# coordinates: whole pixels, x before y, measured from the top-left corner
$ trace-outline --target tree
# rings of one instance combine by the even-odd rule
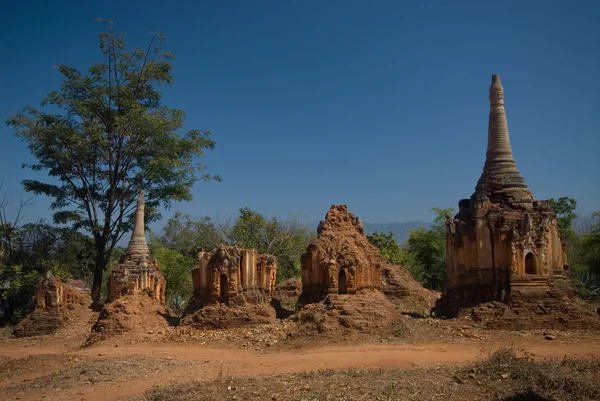
[[[577,205],[577,201],[573,198],[563,196],[556,200],[550,197],[549,201],[557,215],[558,219],[558,224],[561,236],[563,241],[571,239],[574,235],[572,227],[573,222],[577,215],[575,212]]]
[[[408,270],[415,279],[421,282],[425,276],[424,273],[423,266],[416,261],[414,255],[407,250],[405,246],[400,246],[394,238],[394,233],[390,231],[388,234],[375,231],[372,235],[367,235],[367,238],[371,244],[378,248],[381,254],[389,263],[402,266]]]
[[[159,219],[158,206],[170,207],[172,201],[191,200],[191,188],[198,179],[197,173],[207,168],[196,161],[216,145],[208,131],[190,130],[182,136],[179,132],[183,125],[185,115],[182,110],[170,109],[161,103],[160,85],[172,83],[172,53],[163,51],[164,36],[158,33],[153,35],[147,48],[126,50],[123,35],[109,21],[107,31],[99,35],[99,49],[105,59],[92,65],[86,74],[63,64],[56,67],[65,79],[61,88],[48,94],[41,105],[60,110],[55,114],[28,106],[7,120],[7,125],[14,127],[16,136],[26,142],[37,163],[23,165],[35,171],[47,171],[52,180],[45,182],[34,180],[23,180],[25,191],[46,195],[54,199],[51,205],[56,223],[70,223],[74,228],[91,232],[95,246],[95,264],[92,296],[95,302],[99,302],[102,283],[102,274],[118,241],[131,227],[138,191],[145,190],[147,221]],[[220,180],[219,176],[202,173],[200,178]]]
[[[567,244],[569,248],[569,276],[573,283],[577,288],[580,296],[583,298],[600,298],[600,211],[592,213],[591,218],[586,221],[585,227],[572,234]]]
[[[405,265],[408,258],[406,253],[398,244],[394,238],[394,232],[385,233],[376,231],[370,235],[365,235],[371,244],[378,248],[381,254],[389,263],[399,265]]]
[[[240,214],[231,228],[228,224],[223,224],[223,231],[230,244],[245,248],[254,248],[260,253],[270,254],[276,256],[278,263],[277,275],[279,281],[300,276],[300,257],[305,252],[308,245],[314,237],[314,233],[306,226],[300,223],[298,218],[282,221],[274,217],[269,220],[254,210],[245,207],[240,209]]]
[[[436,290],[441,290],[445,281],[446,271],[446,231],[445,224],[447,216],[451,216],[454,212],[453,208],[444,209],[435,207],[430,210],[436,214],[433,225],[431,229],[420,228],[416,230],[409,230],[410,235],[407,241],[407,248],[417,264],[421,266],[422,276],[417,278],[422,284],[428,288]]]
[[[165,247],[160,239],[152,235],[149,245],[152,254],[156,259],[161,271],[165,277],[166,283],[165,295],[170,306],[180,310],[191,296],[193,292],[193,287],[192,278],[189,269],[196,263],[192,257],[182,255],[179,251]]]
[[[93,239],[68,228],[62,228],[47,224],[43,220],[36,223],[30,223],[17,228],[14,232],[12,243],[12,249],[8,257],[4,258],[0,264],[0,323],[8,321],[15,321],[22,315],[30,301],[40,281],[46,272],[50,272],[63,278],[71,278],[88,280],[93,269],[94,254]]]
[[[199,248],[204,248],[207,252],[215,248],[220,244],[225,242],[225,240],[217,227],[212,221],[210,217],[193,218],[180,212],[176,212],[173,217],[169,219],[160,238],[161,242],[166,248],[178,251],[183,255],[187,257],[196,257]]]
[[[588,268],[592,272],[597,275],[600,275],[600,211],[592,212],[590,230],[581,236],[582,261]]]
[[[34,202],[33,196],[25,200],[22,197],[18,203],[18,207],[13,219],[9,218],[9,214],[6,208],[14,201],[7,198],[6,194],[2,194],[0,198],[0,262],[5,264],[12,251],[12,241],[20,223],[23,217],[22,214],[24,208],[33,204]],[[0,191],[3,186],[3,181],[0,185]]]

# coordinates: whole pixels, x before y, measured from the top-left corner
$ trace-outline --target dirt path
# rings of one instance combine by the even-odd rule
[[[260,353],[233,348],[219,348],[190,344],[158,344],[146,343],[118,347],[110,346],[99,346],[68,353],[69,355],[96,359],[129,356],[142,356],[193,361],[202,361],[206,363],[202,369],[175,369],[167,374],[153,375],[140,379],[108,383],[63,392],[59,395],[50,391],[19,395],[21,400],[39,398],[42,394],[47,399],[82,400],[117,400],[130,395],[139,394],[155,385],[163,385],[173,381],[196,380],[214,380],[220,373],[223,377],[300,372],[322,369],[337,369],[377,367],[388,368],[419,365],[464,364],[475,361],[482,356],[482,351],[492,351],[501,344],[492,344],[483,347],[479,344],[421,344],[337,346],[333,345],[309,349]],[[600,355],[600,341],[585,340],[574,343],[546,341],[517,341],[512,346],[525,349],[536,356],[559,358],[569,356],[589,357]],[[52,348],[36,347],[24,348],[0,348],[0,355],[13,358],[52,353]]]

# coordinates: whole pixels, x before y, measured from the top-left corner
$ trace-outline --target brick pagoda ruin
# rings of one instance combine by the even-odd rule
[[[317,236],[308,246],[301,258],[302,276],[302,290],[297,303],[297,317],[299,333],[310,335],[327,333],[337,336],[355,331],[366,333],[378,333],[389,330],[392,325],[399,322],[400,313],[422,313],[431,309],[436,298],[434,293],[422,287],[403,266],[390,264],[381,254],[378,248],[369,242],[360,218],[349,212],[346,205],[332,205],[317,229]]]
[[[123,296],[139,293],[146,291],[151,297],[165,305],[165,294],[166,282],[164,277],[160,271],[155,260],[151,255],[146,241],[144,223],[144,196],[143,191],[140,191],[137,202],[135,221],[132,236],[126,251],[121,257],[119,263],[111,273],[108,284],[108,291],[107,302],[111,302]]]
[[[436,306],[436,313],[455,317],[460,309],[492,301],[499,301],[511,308],[511,318],[514,323],[528,315],[551,326],[555,319],[566,319],[552,313],[569,309],[565,302],[575,296],[575,292],[566,279],[567,264],[565,250],[560,238],[556,215],[548,201],[535,201],[515,163],[510,143],[504,103],[504,90],[498,75],[493,75],[489,93],[490,107],[487,150],[483,172],[470,199],[464,199],[459,202],[459,210],[455,217],[447,220],[447,273],[446,286]]]
[[[269,302],[275,287],[277,272],[277,261],[275,257],[270,255],[260,254],[254,249],[243,249],[233,246],[221,245],[212,252],[205,252],[202,248],[198,254],[198,264],[191,269],[194,290],[193,303],[197,308],[205,305],[219,303],[228,304],[243,304],[247,301],[251,303]]]
[[[324,221],[320,222],[317,231],[318,237],[309,246],[305,254],[301,256],[302,278],[302,289],[303,297],[310,299],[321,299],[330,294],[354,294],[362,289],[376,287],[380,285],[382,281],[381,267],[386,263],[375,247],[370,244],[364,234],[364,227],[359,218],[348,212],[346,205],[333,205],[328,212]]]
[[[80,293],[85,293],[89,292],[82,280],[65,280],[55,276],[51,272],[47,272],[45,276],[40,283],[33,298],[33,303],[36,308],[46,308],[44,309],[57,308],[77,302],[82,297]]]
[[[63,279],[47,272],[39,284],[33,297],[28,316],[21,321],[15,328],[13,334],[19,337],[50,334],[55,332],[73,321],[77,321],[79,317],[85,314],[91,304],[91,298],[89,294],[89,290],[82,281],[78,280]]]

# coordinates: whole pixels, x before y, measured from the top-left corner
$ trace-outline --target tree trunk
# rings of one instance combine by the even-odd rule
[[[95,304],[101,304],[101,293],[103,277],[103,273],[106,268],[107,260],[105,254],[106,245],[104,243],[98,244],[97,242],[96,247],[96,253],[94,273],[92,289],[91,293],[92,299]]]

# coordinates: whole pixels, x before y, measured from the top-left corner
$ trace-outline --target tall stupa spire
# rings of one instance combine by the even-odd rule
[[[488,195],[506,190],[522,188],[526,190],[527,186],[523,178],[517,168],[513,158],[510,142],[506,115],[504,104],[504,90],[499,75],[492,75],[492,83],[489,90],[490,109],[488,131],[488,141],[487,146],[486,159],[483,172],[476,186],[476,193],[484,193]]]
[[[149,254],[149,249],[147,245],[145,234],[144,219],[144,192],[140,190],[137,202],[136,210],[136,214],[134,226],[132,236],[127,249],[127,254],[142,254],[144,255]]]

